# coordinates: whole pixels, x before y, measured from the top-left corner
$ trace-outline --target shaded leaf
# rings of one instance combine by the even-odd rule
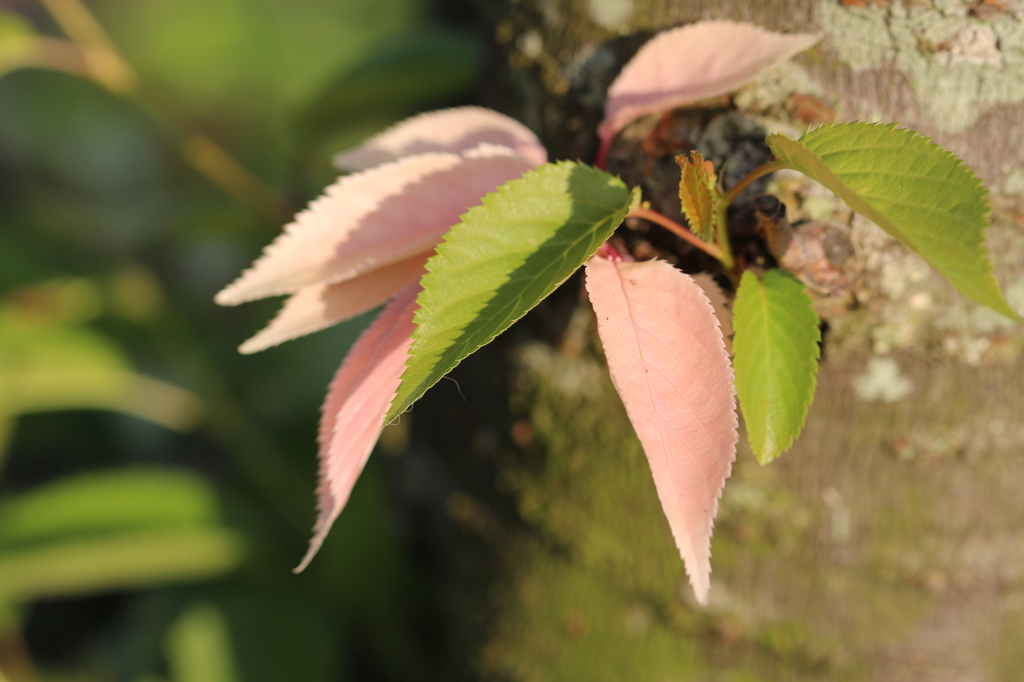
[[[290,297],[274,319],[264,329],[241,345],[239,349],[240,353],[254,353],[289,340],[324,329],[368,311],[384,303],[409,284],[417,281],[424,271],[423,267],[432,250],[407,260],[378,268],[356,278],[333,284],[304,287]]]
[[[471,209],[449,233],[427,264],[409,363],[387,420],[394,419],[463,359],[487,343],[540,302],[584,263],[619,226],[635,197],[618,178],[588,166],[566,161],[540,167],[483,198],[483,205]]]
[[[989,211],[988,194],[980,179],[953,154],[913,131],[897,128],[897,124],[847,123],[821,126],[795,141],[781,134],[770,135],[767,141],[772,151],[780,161],[818,181],[841,198],[853,209],[871,220],[903,244],[917,252],[965,295],[1013,319],[1020,318],[1005,301],[993,276],[984,240]]]
[[[647,456],[660,500],[698,601],[707,604],[710,570],[710,541],[718,500],[736,454],[737,428],[733,374],[714,309],[698,285],[688,276],[663,261],[627,262],[594,256],[587,264],[587,289],[597,317],[598,329],[614,384]]]
[[[679,27],[659,34],[643,46],[609,87],[605,118],[599,128],[599,134],[605,144],[630,122],[644,115],[665,111],[729,92],[754,79],[762,72],[811,47],[820,40],[820,36],[812,34],[779,34],[748,24],[721,21],[708,21]]]
[[[331,383],[323,408],[318,438],[320,449],[320,480],[318,488],[318,515],[309,549],[295,572],[303,571],[320,548],[330,528],[346,504],[353,488],[383,428],[384,417],[391,405],[408,357],[408,350],[412,342],[413,320],[417,296],[420,292],[419,284],[412,284],[402,291],[364,332],[351,349]]]
[[[285,228],[284,233],[268,246],[253,266],[217,295],[215,300],[222,305],[232,305],[272,295],[292,293],[306,286],[335,283],[430,251],[467,208],[477,204],[483,195],[534,166],[504,147],[482,146],[462,156],[446,153],[428,153],[410,157],[351,176],[341,178]]]
[[[709,242],[714,239],[717,211],[721,198],[716,187],[717,180],[714,170],[698,151],[690,151],[691,158],[679,154],[675,159],[681,170],[679,193],[682,208],[692,232],[705,242]]]
[[[752,448],[759,462],[764,464],[773,460],[788,448],[802,429],[815,388],[819,354],[820,330],[812,300],[802,283],[784,271],[772,269],[761,278],[747,270],[742,277],[733,308],[735,333],[733,344],[737,391]]]
[[[408,119],[373,137],[356,147],[335,156],[334,163],[341,170],[358,171],[414,154],[433,152],[465,153],[483,143],[507,147],[538,165],[546,163],[548,155],[534,133],[517,121],[492,110],[480,107],[460,107],[421,114]]]

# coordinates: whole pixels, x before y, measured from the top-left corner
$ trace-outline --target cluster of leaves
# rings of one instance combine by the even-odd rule
[[[342,168],[365,171],[339,180],[271,245],[260,260],[217,298],[226,305],[284,292],[292,295],[276,320],[242,348],[251,351],[332,324],[394,298],[353,348],[330,386],[320,430],[321,462],[320,515],[306,565],[344,504],[384,424],[397,418],[459,362],[500,334],[585,264],[587,285],[612,378],[648,458],[660,500],[698,600],[705,604],[709,589],[711,532],[719,495],[732,467],[738,435],[737,394],[755,455],[764,464],[788,448],[801,429],[814,391],[820,340],[818,319],[804,284],[782,270],[736,272],[723,216],[738,187],[725,194],[700,154],[680,158],[682,205],[697,239],[737,278],[732,359],[712,300],[722,295],[663,261],[638,262],[606,243],[626,216],[651,217],[638,192],[601,169],[570,161],[549,162],[535,137],[518,123],[483,109],[454,109],[413,118],[337,158]],[[993,279],[983,242],[988,210],[985,188],[956,157],[916,133],[888,125],[854,123],[819,127],[796,140],[775,133],[766,140],[776,159],[754,174],[790,167],[817,180],[924,258],[968,296],[1016,319]],[[767,68],[813,45],[817,36],[776,34],[742,24],[707,22],[662,33],[641,50],[609,90],[599,166],[618,130],[634,119],[732,90]]]

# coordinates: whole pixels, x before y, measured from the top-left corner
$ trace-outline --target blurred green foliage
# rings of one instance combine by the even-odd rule
[[[470,30],[438,24],[424,0],[89,0],[12,0],[0,13],[0,674],[11,682],[103,680],[198,682],[443,679],[453,668],[433,646],[432,606],[391,518],[378,462],[371,463],[323,551],[306,574],[292,575],[314,522],[315,424],[324,387],[366,318],[249,358],[234,349],[272,316],[275,302],[219,310],[211,297],[253,259],[289,217],[333,178],[330,155],[412,112],[469,101],[483,58],[482,40]]]

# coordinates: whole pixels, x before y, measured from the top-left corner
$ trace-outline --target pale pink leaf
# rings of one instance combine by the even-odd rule
[[[772,32],[753,25],[723,21],[706,21],[680,27],[659,34],[643,46],[617,77],[609,89],[605,117],[599,128],[603,146],[607,146],[616,133],[632,121],[644,115],[661,112],[733,91],[768,69],[813,46],[821,37],[816,34],[784,34]]]
[[[546,151],[534,134],[518,121],[488,109],[470,106],[434,111],[409,118],[352,149],[338,154],[334,158],[334,165],[341,170],[358,171],[414,154],[429,152],[461,153],[484,143],[507,147],[538,165],[547,163]]]
[[[406,287],[381,313],[354,344],[331,383],[323,408],[318,437],[320,453],[320,480],[318,488],[318,516],[308,552],[295,571],[300,572],[307,566],[322,544],[330,528],[348,501],[351,492],[383,428],[383,420],[395,396],[406,362],[414,328],[413,317],[420,288],[418,282]]]
[[[482,146],[464,155],[428,152],[340,179],[295,219],[252,266],[214,298],[220,305],[233,305],[263,297],[296,292],[303,287],[340,282],[372,270],[410,258],[433,248],[467,209],[480,203],[481,197],[533,167],[532,162],[503,147]]]
[[[433,254],[432,250],[417,255],[412,258],[379,268],[352,279],[333,284],[304,287],[290,297],[274,319],[263,329],[239,347],[239,352],[247,354],[254,353],[295,338],[319,331],[373,309],[387,301],[408,284],[418,281],[424,271],[424,263]]]
[[[733,314],[730,303],[722,289],[711,275],[703,272],[692,276],[693,280],[703,291],[713,306],[715,314],[719,321],[726,349],[730,356],[732,355],[732,338],[733,334],[732,321]]]
[[[594,256],[586,265],[586,282],[613,381],[650,464],[657,492],[698,601],[706,605],[710,572],[710,541],[718,500],[734,459],[737,435],[733,373],[712,304],[691,278],[664,261],[631,262]]]

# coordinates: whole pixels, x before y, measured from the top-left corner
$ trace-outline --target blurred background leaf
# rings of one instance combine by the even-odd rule
[[[368,316],[255,356],[241,357],[235,349],[274,314],[277,301],[222,310],[211,297],[253,259],[289,218],[335,177],[331,155],[421,109],[471,103],[485,51],[469,10],[457,0],[160,0],[9,0],[0,11],[0,669],[11,682],[124,680],[128,682],[448,680],[468,663],[454,661],[439,643],[436,606],[387,497],[383,460],[373,458],[322,553],[304,575],[290,573],[305,549],[314,518],[315,430],[324,388]]]
[[[235,682],[237,678],[226,622],[221,612],[214,607],[204,604],[197,604],[181,615],[170,631],[167,638],[168,660],[172,678],[176,682]]]
[[[86,328],[66,325],[41,324],[16,313],[0,309],[0,411],[7,418],[29,413],[78,408],[91,408],[116,410],[151,420],[168,428],[185,429],[196,423],[200,408],[198,399],[178,387],[134,373],[122,354],[105,338]]]
[[[11,11],[0,10],[0,76],[8,72],[31,63],[34,56],[35,48],[36,33],[32,25],[20,15]]]

